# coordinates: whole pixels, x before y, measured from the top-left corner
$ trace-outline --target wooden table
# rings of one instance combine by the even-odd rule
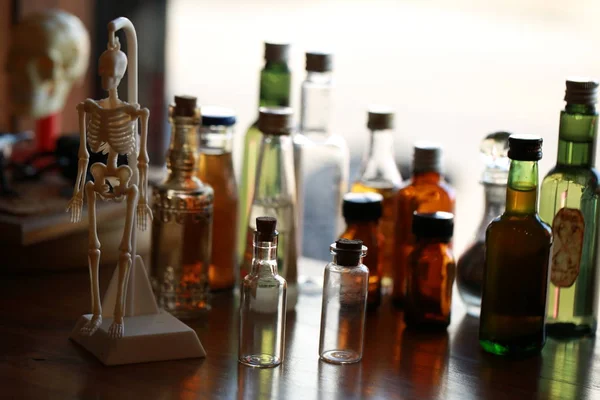
[[[509,360],[481,353],[477,342],[478,320],[466,317],[457,300],[453,321],[446,334],[424,334],[404,330],[401,313],[393,309],[387,299],[379,310],[368,316],[364,359],[359,364],[344,366],[330,365],[319,361],[317,356],[320,316],[320,296],[301,296],[296,311],[288,315],[286,342],[286,357],[282,366],[274,369],[256,370],[237,364],[238,325],[237,316],[238,299],[230,295],[215,296],[213,308],[204,319],[190,322],[208,352],[207,358],[112,367],[104,367],[92,356],[69,340],[68,336],[79,316],[89,311],[88,272],[79,271],[31,276],[0,276],[0,398],[20,399],[290,399],[472,399],[487,398],[510,399],[600,399],[600,352],[591,339],[570,342],[548,341],[541,355],[523,360]],[[107,286],[112,270],[101,270],[103,288]]]

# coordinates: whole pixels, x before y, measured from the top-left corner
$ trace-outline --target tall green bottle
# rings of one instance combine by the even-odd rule
[[[537,212],[538,176],[538,161],[542,156],[542,138],[528,135],[510,135],[509,140],[509,149],[508,156],[511,160],[507,185],[505,212],[491,222],[486,231],[485,267],[480,320],[480,344],[485,351],[498,355],[517,356],[540,352],[545,343],[545,321],[548,278],[548,264],[552,242],[551,228],[541,220]]]
[[[265,65],[260,74],[260,88],[259,107],[272,106],[289,106],[290,102],[291,80],[291,72],[288,65],[290,44],[281,43],[265,42]],[[243,153],[243,159],[239,189],[239,210],[237,250],[239,263],[243,261],[248,223],[249,213],[252,202],[255,183],[255,176],[262,133],[258,130],[258,117],[247,131],[245,137]]]
[[[597,301],[598,294],[597,287],[597,243],[600,211],[598,202],[599,178],[598,172],[594,168],[598,115],[596,108],[598,82],[589,80],[566,80],[566,108],[560,113],[559,142],[557,164],[544,178],[541,190],[540,217],[552,227],[554,242],[550,264],[550,278],[547,308],[547,335],[558,337],[573,337],[593,335],[596,329]]]

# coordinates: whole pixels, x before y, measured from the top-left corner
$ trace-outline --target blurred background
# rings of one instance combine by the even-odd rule
[[[372,0],[277,0],[267,1],[213,0],[1,0],[0,5],[0,64],[5,65],[11,26],[23,15],[44,8],[60,8],[79,16],[89,29],[93,46],[90,70],[84,82],[72,92],[63,114],[62,131],[70,134],[77,130],[75,105],[86,97],[99,98],[106,96],[100,89],[96,69],[97,57],[106,47],[106,23],[117,16],[128,16],[136,26],[140,50],[140,103],[151,110],[150,152],[152,162],[159,165],[163,162],[167,141],[166,105],[175,94],[197,95],[200,104],[216,104],[234,108],[238,114],[236,160],[239,167],[242,134],[257,116],[259,71],[263,64],[263,40],[268,39],[289,41],[293,44],[291,62],[293,73],[292,107],[299,109],[299,86],[304,76],[304,50],[327,49],[334,51],[334,73],[336,88],[333,97],[333,126],[348,142],[352,157],[351,180],[355,180],[359,163],[368,141],[366,107],[374,103],[390,105],[396,112],[396,158],[404,177],[408,177],[413,141],[420,139],[439,141],[444,147],[446,172],[457,191],[455,247],[459,256],[475,232],[483,210],[483,192],[479,184],[482,167],[479,157],[479,143],[486,134],[500,130],[541,135],[544,139],[544,156],[540,168],[540,177],[555,163],[559,112],[563,105],[565,77],[575,75],[600,77],[600,54],[597,50],[600,27],[597,22],[600,3],[589,0],[558,1],[554,0],[490,0],[483,2],[464,0],[412,0],[394,1]],[[13,131],[30,128],[32,123],[12,116],[8,110],[6,75],[3,71],[0,75],[0,131]]]

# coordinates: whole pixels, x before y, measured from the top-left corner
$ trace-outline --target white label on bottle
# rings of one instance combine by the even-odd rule
[[[577,209],[567,208],[563,208],[558,211],[553,221],[552,230],[554,242],[552,250],[551,277],[551,281],[556,287],[571,287],[579,275],[585,224],[581,211]]]

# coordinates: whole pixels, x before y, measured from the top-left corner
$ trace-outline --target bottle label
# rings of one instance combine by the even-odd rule
[[[558,211],[553,221],[552,230],[554,242],[552,250],[551,281],[557,287],[571,287],[579,275],[585,225],[583,215],[580,210],[571,208],[563,208]]]

